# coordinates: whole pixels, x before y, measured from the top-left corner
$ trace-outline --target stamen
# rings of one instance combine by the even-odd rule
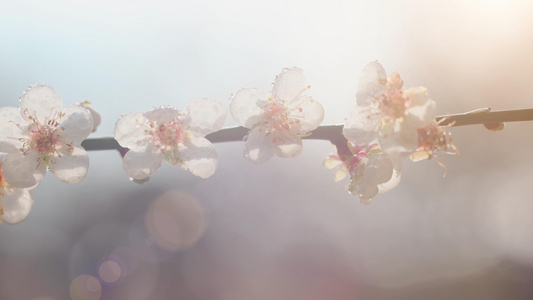
[[[177,145],[186,141],[188,137],[183,124],[183,120],[181,114],[179,117],[172,119],[168,122],[160,123],[150,121],[149,123],[151,130],[147,131],[153,138],[154,145],[160,148],[164,152],[171,150],[171,148]]]

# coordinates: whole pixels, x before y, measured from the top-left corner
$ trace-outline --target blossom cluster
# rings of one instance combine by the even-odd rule
[[[337,154],[327,158],[324,164],[327,168],[339,167],[335,174],[335,182],[349,176],[348,192],[358,196],[362,203],[369,203],[374,196],[395,187],[400,182],[401,158],[408,155],[415,161],[435,157],[437,152],[457,152],[445,127],[435,121],[435,102],[428,97],[427,89],[420,87],[404,89],[401,77],[397,72],[388,77],[379,62],[372,62],[364,68],[356,96],[357,104],[346,119],[343,132],[347,142],[337,145]],[[58,93],[48,85],[40,84],[28,88],[20,99],[20,107],[0,107],[0,219],[8,223],[18,223],[26,218],[33,203],[30,193],[49,171],[66,183],[78,183],[87,175],[90,159],[81,144],[100,124],[100,115],[87,101],[64,108],[62,100]],[[123,166],[127,175],[134,180],[146,180],[160,168],[163,161],[189,171],[196,176],[206,179],[214,174],[218,165],[218,156],[212,143],[206,136],[222,129],[228,112],[221,101],[204,98],[192,101],[183,111],[170,106],[157,107],[147,112],[132,113],[121,116],[116,123],[114,138],[127,151],[123,153]],[[286,68],[275,79],[271,92],[267,93],[255,88],[241,88],[230,97],[229,111],[234,121],[248,129],[244,147],[244,157],[253,163],[261,164],[276,156],[284,158],[297,157],[302,151],[302,138],[311,134],[320,124],[325,116],[322,105],[306,93],[310,89],[300,68]]]
[[[441,126],[435,120],[436,115],[435,102],[430,98],[426,89],[422,87],[404,89],[402,77],[396,72],[392,73],[388,78],[384,69],[381,64],[376,61],[367,65],[363,70],[356,96],[357,104],[346,118],[343,129],[343,134],[348,141],[349,150],[335,157],[330,157],[325,164],[331,166],[330,160],[335,159],[342,164],[341,170],[346,170],[350,175],[350,183],[347,189],[358,196],[362,203],[369,204],[372,197],[381,192],[388,191],[400,182],[401,158],[409,155],[413,161],[434,157],[440,151],[455,154],[456,150],[446,129],[447,126]]]

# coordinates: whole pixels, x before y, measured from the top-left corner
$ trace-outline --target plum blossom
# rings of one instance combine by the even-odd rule
[[[328,168],[333,168],[339,166],[335,172],[334,177],[336,182],[342,180],[348,173],[350,180],[347,189],[350,193],[356,195],[363,204],[370,204],[373,197],[380,193],[386,192],[397,186],[400,182],[399,161],[395,161],[381,151],[378,144],[371,144],[364,146],[358,146],[348,142],[348,147],[342,147],[337,150],[337,155],[331,155],[324,161],[324,165]]]
[[[270,95],[260,90],[253,88],[242,88],[231,97],[230,112],[236,122],[250,130],[246,138],[244,157],[257,164],[265,163],[275,154],[280,157],[294,157],[300,154],[302,150],[302,144],[301,137],[307,135],[319,126],[323,119],[324,113],[322,105],[309,96],[302,94],[310,87],[305,85],[305,78],[301,69],[295,67],[285,69],[276,78]]]
[[[7,153],[3,161],[2,175],[12,186],[20,188],[27,188],[37,185],[42,179],[48,169],[61,180],[68,183],[78,183],[85,177],[89,166],[89,158],[81,143],[93,130],[93,121],[90,113],[85,108],[74,105],[66,108],[62,108],[62,101],[58,93],[48,85],[40,84],[29,87],[20,99],[20,107],[0,107],[0,151]]]
[[[136,180],[146,179],[160,167],[163,159],[173,166],[181,164],[182,169],[188,170],[194,175],[204,178],[212,176],[218,165],[218,159],[217,154],[211,142],[204,137],[208,134],[220,130],[226,119],[226,109],[221,102],[205,98],[192,101],[184,112],[169,106],[159,107],[145,113],[134,113],[120,117],[115,128],[115,138],[121,146],[129,149],[123,160],[123,165],[126,172],[130,177]]]
[[[0,153],[0,223],[4,221],[9,224],[15,224],[24,221],[29,213],[33,204],[30,193],[31,188],[15,188],[6,181],[1,170],[2,166],[2,160],[5,155],[4,153]]]
[[[344,124],[343,135],[355,145],[366,145],[377,139],[384,152],[390,155],[406,155],[418,149],[418,129],[428,125],[435,119],[435,102],[429,98],[427,90],[422,87],[403,89],[403,81],[399,74],[395,72],[387,79],[385,69],[376,61],[366,66],[360,79],[357,94],[357,105],[351,112]]]

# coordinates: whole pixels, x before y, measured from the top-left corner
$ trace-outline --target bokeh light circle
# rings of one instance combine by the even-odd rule
[[[107,283],[113,283],[119,280],[121,276],[121,269],[120,265],[116,262],[112,260],[108,260],[100,264],[99,271],[99,275],[102,280]]]
[[[161,249],[175,252],[192,246],[198,241],[205,231],[207,224],[203,207],[193,196],[177,190],[171,190],[160,196],[151,203],[146,214],[145,223],[148,233],[155,244]]]
[[[69,293],[70,291],[70,296],[72,300],[100,300],[102,293],[102,288],[100,283],[98,279],[89,275],[85,274],[76,277],[71,283]]]

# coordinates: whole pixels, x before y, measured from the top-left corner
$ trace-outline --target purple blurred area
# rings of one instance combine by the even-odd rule
[[[158,299],[396,299],[533,299],[533,206],[531,188],[533,181],[533,123],[508,123],[503,131],[490,132],[481,125],[450,129],[461,155],[436,158],[447,167],[447,176],[435,161],[403,162],[402,181],[396,189],[377,196],[369,207],[344,190],[346,182],[334,183],[332,170],[322,167],[322,161],[334,150],[327,141],[305,141],[303,153],[295,159],[273,159],[260,167],[245,160],[242,142],[216,144],[220,165],[214,176],[204,180],[166,164],[143,185],[127,180],[118,152],[90,151],[91,168],[82,183],[68,186],[49,173],[32,195],[35,203],[28,219],[17,225],[0,224],[0,299],[58,300],[65,299],[139,300]],[[276,73],[293,64],[303,68],[312,87],[309,93],[326,108],[325,124],[342,123],[348,110],[354,105],[358,76],[366,63],[378,59],[389,73],[399,71],[407,86],[425,86],[437,104],[438,114],[458,113],[484,107],[500,110],[533,107],[533,22],[529,16],[533,5],[522,1],[491,1],[418,2],[379,1],[369,4],[334,1],[326,7],[310,3],[292,1],[253,5],[237,1],[212,4],[200,1],[136,1],[105,5],[103,1],[77,6],[62,1],[22,2],[8,6],[0,16],[0,37],[4,38],[0,59],[0,106],[14,106],[26,84],[47,81],[62,95],[66,105],[88,98],[102,114],[103,122],[96,136],[111,136],[119,114],[147,110],[158,104],[170,104],[183,107],[193,98],[210,97],[223,100],[243,85],[268,90]]]

